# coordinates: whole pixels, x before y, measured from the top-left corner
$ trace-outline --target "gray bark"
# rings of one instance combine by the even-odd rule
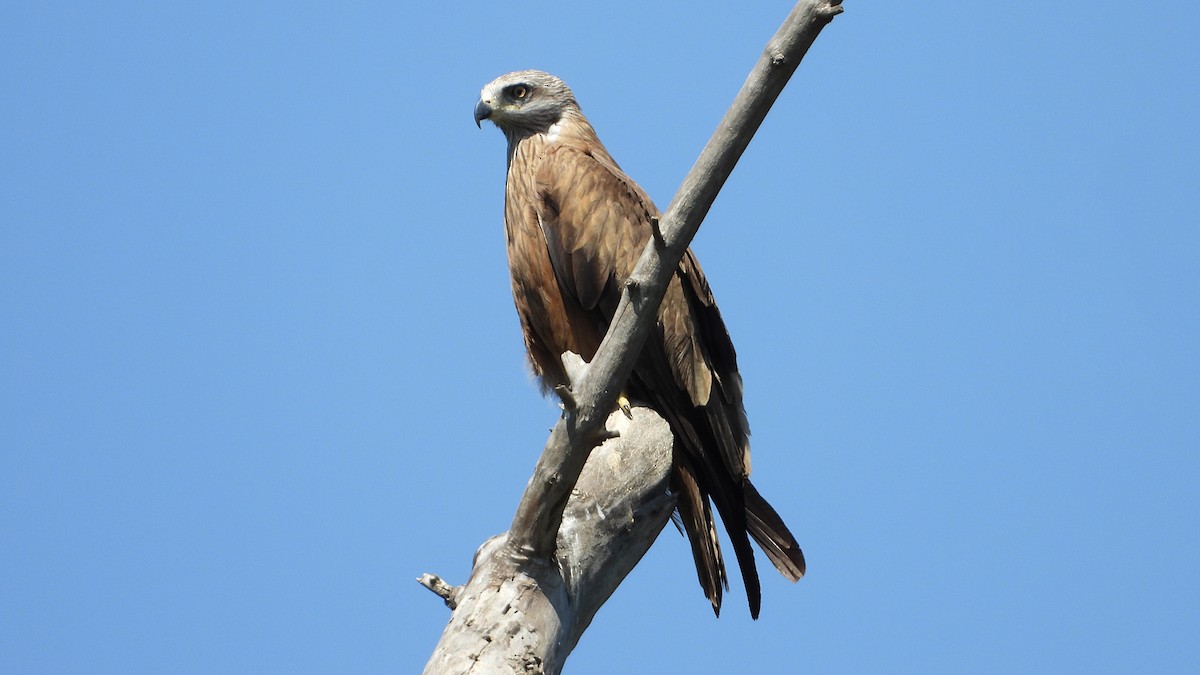
[[[608,428],[619,433],[592,452],[564,510],[554,558],[530,559],[514,548],[507,534],[492,538],[477,553],[471,578],[464,586],[439,593],[455,606],[453,615],[424,673],[557,673],[597,611],[644,554],[668,520],[675,503],[667,488],[674,438],[668,424],[649,408],[633,407],[631,420],[618,410],[609,417]]]
[[[651,329],[667,285],[714,199],[777,97],[822,28],[841,10],[840,0],[801,0],[769,43],[733,103],[682,184],[628,282],[609,329],[591,365],[574,368],[570,392],[564,392],[564,414],[554,428],[519,505],[509,532],[481,546],[470,581],[456,590],[428,575],[421,581],[456,608],[425,673],[557,673],[594,614],[654,540],[668,517],[674,501],[665,493],[671,446],[670,429],[654,412],[639,408],[626,426],[614,429],[616,400]],[[596,476],[585,484],[580,474]]]

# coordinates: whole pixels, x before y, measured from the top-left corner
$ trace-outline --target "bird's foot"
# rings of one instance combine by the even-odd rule
[[[631,404],[626,394],[623,392],[617,397],[617,405],[622,412],[629,420],[633,419],[631,408]]]

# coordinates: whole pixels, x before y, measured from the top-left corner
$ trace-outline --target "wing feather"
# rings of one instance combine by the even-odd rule
[[[649,238],[648,214],[653,208],[648,199],[629,188],[624,177],[578,144],[558,143],[546,149],[546,158],[540,163],[536,180],[545,207],[540,213],[549,251],[563,289],[586,310],[595,310],[604,300],[610,315],[621,292],[615,281],[628,275],[628,258],[636,259],[637,253]]]

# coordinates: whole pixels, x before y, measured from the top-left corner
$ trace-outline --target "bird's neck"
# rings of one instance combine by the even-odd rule
[[[568,108],[557,121],[544,128],[536,129],[504,129],[508,144],[508,164],[511,168],[514,157],[519,153],[528,153],[552,144],[563,143],[598,149],[605,152],[594,129],[580,111]]]

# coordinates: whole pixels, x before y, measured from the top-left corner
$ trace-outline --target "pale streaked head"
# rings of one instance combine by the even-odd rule
[[[522,70],[503,75],[484,86],[475,108],[474,117],[478,127],[484,119],[491,120],[509,136],[545,132],[562,118],[565,111],[578,108],[573,93],[561,79],[541,70]]]

